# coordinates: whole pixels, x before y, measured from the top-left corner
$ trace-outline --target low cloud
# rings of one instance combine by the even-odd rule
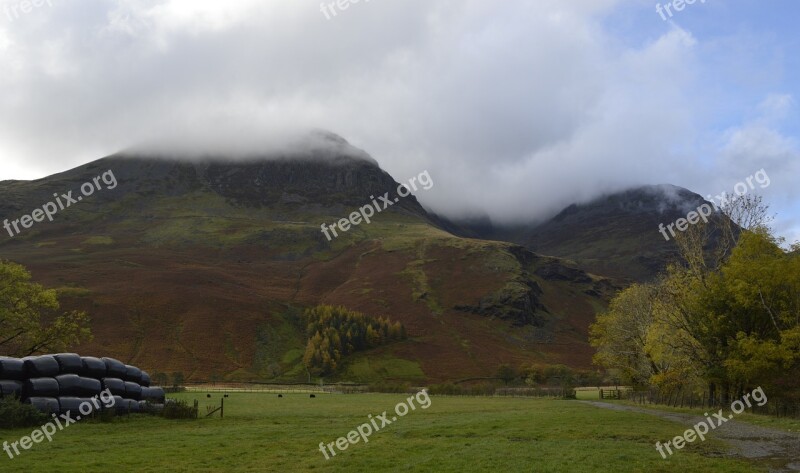
[[[280,137],[295,136],[299,130],[320,129],[334,131],[370,154],[398,179],[429,169],[438,186],[419,198],[434,211],[456,216],[487,213],[500,222],[541,219],[570,204],[636,185],[672,183],[703,193],[717,192],[765,166],[773,177],[795,170],[798,145],[780,127],[796,113],[793,95],[770,89],[758,101],[741,108],[742,118],[735,124],[718,128],[709,112],[729,98],[723,93],[708,94],[715,67],[706,60],[713,48],[676,24],[666,25],[652,12],[653,31],[637,42],[618,36],[608,24],[609,15],[637,6],[632,0],[511,0],[500,5],[476,0],[377,0],[355,3],[328,21],[316,3],[267,0],[232,2],[176,0],[116,1],[88,0],[77,4],[55,0],[52,8],[40,8],[10,22],[0,20],[0,85],[6,93],[0,95],[0,155],[12,157],[0,178],[41,177],[133,146],[191,154],[224,152],[243,155],[279,145]],[[784,206],[796,198],[794,185],[779,186],[775,180],[773,197]]]

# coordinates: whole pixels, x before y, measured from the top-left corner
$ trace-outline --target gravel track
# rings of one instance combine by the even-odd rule
[[[706,435],[725,442],[729,447],[728,456],[753,460],[768,466],[770,472],[795,472],[800,471],[800,435],[775,429],[767,428],[733,420],[729,420]],[[691,427],[705,419],[696,415],[662,411],[625,405],[593,401],[580,401],[595,407],[619,411],[636,412],[655,416]]]

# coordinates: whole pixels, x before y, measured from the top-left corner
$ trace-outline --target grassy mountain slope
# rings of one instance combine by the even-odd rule
[[[611,291],[609,283],[554,258],[540,257],[517,245],[455,237],[440,228],[413,197],[402,199],[374,219],[329,242],[319,229],[322,222],[332,223],[385,192],[394,192],[398,184],[365,154],[337,141],[337,146],[231,161],[211,157],[202,162],[135,156],[113,156],[35,182],[11,181],[0,183],[0,219],[15,219],[52,199],[53,192],[64,193],[110,169],[119,181],[115,190],[103,190],[13,238],[4,235],[0,241],[0,257],[27,265],[38,282],[60,288],[65,307],[85,309],[92,315],[95,340],[77,349],[81,352],[113,356],[153,371],[182,372],[190,379],[266,380],[306,378],[300,359],[305,345],[303,308],[326,302],[404,322],[411,338],[349,359],[340,377],[364,381],[379,379],[440,380],[493,375],[499,364],[559,363],[588,368],[592,351],[587,343],[587,328]]]
[[[671,236],[668,242],[659,231],[659,224],[669,225],[706,203],[702,197],[685,189],[668,185],[641,187],[601,197],[588,203],[571,205],[549,220],[535,225],[505,227],[492,225],[484,220],[459,223],[480,237],[512,242],[522,245],[535,252],[570,260],[587,271],[629,281],[649,280],[666,267],[667,263],[677,258],[677,248]]]

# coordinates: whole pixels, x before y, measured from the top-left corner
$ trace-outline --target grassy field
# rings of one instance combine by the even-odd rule
[[[683,430],[679,425],[645,415],[596,409],[581,402],[516,398],[432,397],[428,410],[418,409],[370,436],[368,443],[359,442],[327,461],[319,450],[319,442],[332,443],[375,415],[388,411],[391,419],[395,405],[406,396],[383,394],[345,395],[318,395],[313,399],[301,394],[277,395],[233,393],[226,401],[225,416],[194,421],[176,421],[140,416],[108,423],[81,423],[56,434],[52,443],[37,444],[13,460],[3,454],[0,460],[0,472],[169,471],[216,472],[245,471],[322,471],[374,472],[379,471],[459,472],[468,471],[607,472],[656,472],[679,471],[739,472],[762,471],[744,462],[706,456],[721,452],[721,446],[711,441],[692,445],[664,461],[654,449],[654,442],[672,438]],[[183,399],[199,399],[202,414],[207,404],[218,404],[220,395],[215,393],[212,399],[192,393],[182,395]],[[0,439],[11,442],[31,433],[27,430],[0,431]]]
[[[773,415],[767,415],[753,414],[746,412],[736,415],[736,420],[742,422],[768,428],[777,429],[789,432],[800,432],[800,419],[788,417],[777,417]],[[673,407],[662,405],[641,404],[626,400],[622,401],[608,401],[646,409],[650,409],[688,414],[692,414],[701,417],[710,410],[706,408],[704,409],[697,408],[691,409],[687,407]],[[712,412],[717,409],[711,409]],[[730,412],[730,409],[725,410]]]

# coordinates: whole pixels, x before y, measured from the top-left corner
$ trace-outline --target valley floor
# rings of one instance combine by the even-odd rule
[[[306,394],[284,394],[282,398],[272,394],[233,393],[225,401],[225,417],[178,421],[139,416],[107,423],[81,423],[56,434],[51,443],[39,443],[16,458],[0,457],[0,472],[78,472],[91,471],[146,472],[184,471],[199,472],[335,472],[339,471],[358,472],[484,472],[497,471],[520,472],[741,472],[768,471],[764,466],[752,461],[727,457],[728,446],[716,439],[692,444],[665,461],[654,448],[655,442],[672,438],[684,431],[684,425],[643,412],[603,409],[578,401],[514,398],[451,397],[432,396],[427,410],[419,406],[371,435],[367,444],[361,440],[327,460],[320,450],[320,442],[331,443],[386,411],[389,420],[396,416],[393,409],[408,396],[384,394],[317,394],[315,399]],[[179,397],[199,400],[201,416],[208,405],[219,405],[221,394],[185,393]],[[31,433],[29,429],[0,432],[0,441],[14,441]]]

